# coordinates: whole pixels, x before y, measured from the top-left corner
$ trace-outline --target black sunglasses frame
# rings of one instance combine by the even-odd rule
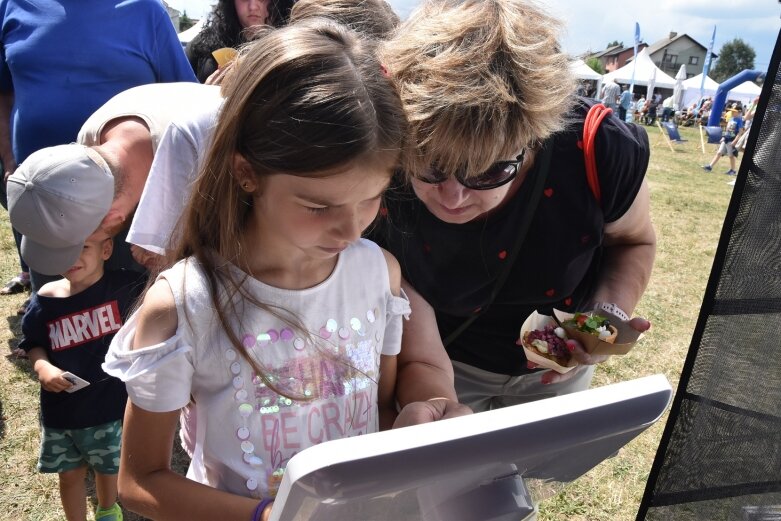
[[[487,170],[479,175],[466,178],[463,172],[457,172],[454,176],[457,181],[466,188],[474,190],[488,190],[500,187],[512,181],[518,174],[525,158],[526,148],[513,160],[509,160],[497,161]],[[435,175],[421,176],[416,176],[416,179],[427,184],[440,184],[446,181],[450,176],[434,166],[430,166],[428,171]],[[513,172],[506,177],[492,183],[484,184],[480,184],[479,180],[484,177],[489,176],[495,171],[505,171],[509,166],[513,166]]]

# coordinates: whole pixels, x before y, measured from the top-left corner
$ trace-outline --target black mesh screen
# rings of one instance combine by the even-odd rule
[[[781,59],[781,34],[773,55],[727,214],[706,293],[668,422],[648,482],[637,520],[698,520],[781,521],[781,75],[778,70]]]

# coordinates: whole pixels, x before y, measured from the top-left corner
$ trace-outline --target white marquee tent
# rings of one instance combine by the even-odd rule
[[[750,104],[761,92],[761,88],[752,82],[747,81],[729,91],[726,99],[739,101],[744,105]],[[685,89],[683,99],[683,106],[686,107],[699,100],[700,94],[700,87],[702,79],[702,73],[684,81],[684,85]],[[706,77],[703,93],[704,96],[714,96],[719,86],[719,84],[709,77]]]
[[[727,99],[738,100],[744,105],[748,105],[757,97],[761,94],[761,88],[751,81],[747,81],[729,91]]]
[[[700,88],[703,74],[702,73],[684,81],[683,83],[685,91],[684,92],[682,106],[687,107],[700,99]],[[703,96],[714,96],[719,85],[716,81],[709,77],[706,77],[703,92]]]
[[[637,64],[634,74],[634,85],[647,86],[649,82],[654,76],[654,69],[656,70],[655,79],[655,88],[673,89],[675,85],[675,79],[664,72],[655,65],[646,49],[643,49],[636,57]],[[610,73],[604,75],[604,81],[612,80],[617,83],[627,84],[631,83],[633,71],[635,68],[634,62],[629,62],[624,66]]]
[[[179,33],[178,38],[182,45],[187,45],[202,29],[204,25],[206,17],[204,16],[194,25],[188,29]]]
[[[570,68],[575,77],[579,79],[598,80],[602,79],[602,75],[596,72],[592,69],[581,59],[578,59],[570,62]]]

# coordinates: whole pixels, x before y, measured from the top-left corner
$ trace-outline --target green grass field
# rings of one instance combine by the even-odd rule
[[[707,154],[702,154],[697,130],[681,129],[684,138],[690,141],[675,146],[674,153],[663,143],[658,128],[647,127],[653,147],[648,176],[652,197],[652,217],[658,236],[656,264],[648,289],[635,313],[650,319],[654,327],[629,355],[611,359],[597,369],[594,385],[599,386],[658,373],[663,374],[676,386],[696,320],[732,189],[727,183],[731,179],[721,173],[729,168],[724,158],[711,173],[702,172],[700,165],[708,162],[715,150],[713,144],[706,147]],[[37,521],[64,519],[59,500],[56,476],[38,474],[35,469],[39,441],[37,413],[39,387],[27,361],[13,357],[9,351],[16,346],[20,321],[16,311],[26,295],[0,296],[0,316],[5,317],[0,339],[5,345],[0,362],[0,520],[16,521],[31,520]],[[664,425],[664,419],[611,458],[543,503],[539,521],[621,521],[634,519]],[[0,281],[5,282],[19,270],[7,215],[4,211],[0,221]],[[139,519],[132,515],[125,515],[126,520]]]

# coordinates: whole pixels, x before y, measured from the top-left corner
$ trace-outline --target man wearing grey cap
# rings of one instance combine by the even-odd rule
[[[148,84],[126,90],[110,100],[87,120],[80,131],[77,143],[45,148],[30,155],[8,179],[9,213],[13,226],[23,234],[21,254],[33,271],[34,287],[40,287],[46,280],[36,281],[36,273],[52,276],[62,274],[77,260],[85,240],[91,236],[96,239],[116,236],[114,252],[108,265],[110,269],[127,268],[142,271],[142,267],[133,261],[124,235],[143,191],[152,162],[163,132],[173,119],[185,117],[194,107],[214,106],[215,112],[221,101],[218,87],[189,83]]]
[[[11,217],[14,227],[22,233],[21,252],[25,260],[31,259],[35,270],[46,275],[58,275],[68,269],[80,256],[84,241],[97,227],[109,210],[114,196],[114,178],[108,165],[98,152],[86,146],[73,144],[45,148],[31,154],[9,179],[9,194],[12,194]]]

